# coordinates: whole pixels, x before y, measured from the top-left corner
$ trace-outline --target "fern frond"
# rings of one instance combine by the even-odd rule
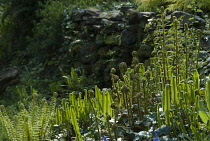
[[[56,95],[58,94],[54,94],[52,100],[48,105],[48,103],[45,99],[40,103],[38,100],[38,96],[35,92],[33,95],[33,99],[29,104],[29,109],[27,110],[25,106],[22,104],[20,104],[20,108],[21,110],[18,114],[14,116],[13,120],[8,116],[4,107],[5,106],[0,106],[0,123],[1,121],[3,125],[6,128],[9,139],[9,140],[16,141],[31,141],[36,140],[40,141],[45,140],[50,140],[51,134],[50,130],[53,124],[55,111],[56,101]]]

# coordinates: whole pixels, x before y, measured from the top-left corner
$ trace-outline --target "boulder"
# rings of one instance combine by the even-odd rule
[[[1,85],[0,90],[0,95],[4,93],[7,87],[17,85],[20,81],[19,76],[19,72],[16,67],[11,67],[9,68],[8,68],[1,73],[0,76],[0,87]]]
[[[137,39],[137,34],[139,26],[137,25],[132,25],[128,26],[125,30],[122,31],[121,40],[121,44],[123,47],[127,47],[132,46],[136,43]]]

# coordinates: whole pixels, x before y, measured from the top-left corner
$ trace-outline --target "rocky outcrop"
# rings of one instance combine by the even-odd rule
[[[0,90],[0,95],[4,93],[7,87],[16,85],[20,82],[19,77],[19,70],[18,72],[17,68],[13,67],[14,68],[10,67],[12,68],[8,68],[5,70],[0,74],[0,87],[1,85]]]
[[[92,77],[96,78],[100,78],[104,82],[108,82],[105,84],[101,83],[104,86],[110,85],[109,71],[113,67],[117,68],[120,62],[125,62],[129,64],[131,63],[132,56],[131,55],[132,51],[138,51],[139,55],[140,61],[143,62],[151,57],[151,53],[153,50],[153,33],[156,27],[151,25],[148,29],[147,25],[151,19],[157,19],[160,13],[154,12],[146,12],[136,11],[130,6],[122,6],[119,10],[115,10],[106,12],[95,9],[82,9],[73,11],[71,15],[67,15],[71,18],[66,22],[71,22],[72,27],[73,25],[74,33],[71,35],[66,35],[66,40],[70,40],[69,49],[69,55],[71,58],[74,67],[81,67],[86,70],[86,74]],[[167,20],[172,23],[172,17],[175,16],[179,18],[183,17],[182,24],[187,23],[198,28],[204,29],[205,25],[205,20],[197,16],[183,12],[177,11],[169,13],[166,17]],[[73,36],[73,38],[71,37],[68,38],[68,36]],[[93,76],[90,74],[94,74],[96,76]]]

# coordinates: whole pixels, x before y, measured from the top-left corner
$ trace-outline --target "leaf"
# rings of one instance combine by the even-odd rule
[[[208,79],[206,83],[206,96],[205,94],[206,99],[207,107],[210,112],[210,79]]]
[[[156,129],[157,135],[158,136],[163,136],[171,134],[170,133],[171,127],[167,125],[162,125],[160,128]]]
[[[206,125],[210,119],[210,115],[202,111],[199,111],[199,115],[203,123],[204,122]]]
[[[207,123],[207,128],[210,129],[210,120],[208,120]]]
[[[143,140],[151,138],[151,134],[149,132],[145,131],[142,131],[136,134],[135,135],[134,140],[132,141],[136,141]]]
[[[207,107],[206,109],[205,101],[203,100],[199,100],[199,111],[207,112]]]

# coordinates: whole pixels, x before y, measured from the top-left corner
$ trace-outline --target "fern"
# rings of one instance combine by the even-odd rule
[[[30,102],[28,110],[23,104],[20,104],[20,107],[21,111],[16,115],[15,115],[13,119],[9,117],[3,105],[1,105],[0,116],[0,122],[2,122],[2,124],[6,129],[9,139],[9,140],[18,141],[23,141],[28,140],[26,141],[39,140],[49,140],[51,135],[51,128],[56,102],[56,96],[57,94],[55,93],[50,103],[48,103],[44,98],[39,104],[38,99],[38,94],[35,93],[35,90],[33,94],[33,100]]]

